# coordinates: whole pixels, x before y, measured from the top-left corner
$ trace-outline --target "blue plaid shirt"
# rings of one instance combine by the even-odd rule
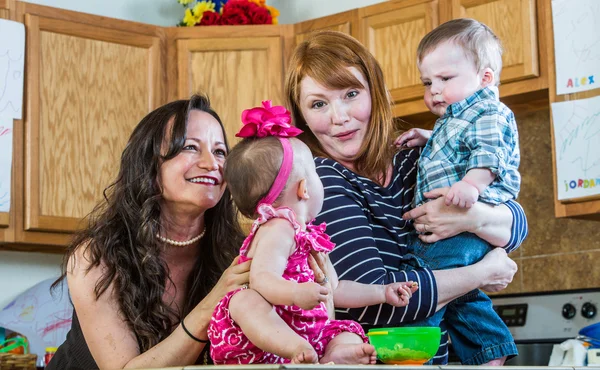
[[[425,200],[423,193],[437,188],[448,187],[462,179],[468,171],[474,168],[487,168],[497,176],[480,196],[479,200],[492,204],[499,204],[518,197],[520,186],[520,176],[518,169],[520,158],[517,128],[513,112],[498,100],[497,88],[486,87],[461,101],[451,104],[444,115],[436,121],[432,135],[422,152],[418,165],[417,188],[413,204],[417,206]]]

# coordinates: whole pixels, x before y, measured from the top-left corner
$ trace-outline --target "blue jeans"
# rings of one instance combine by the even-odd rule
[[[456,354],[464,365],[479,365],[504,356],[512,357],[518,354],[512,335],[505,324],[493,309],[492,301],[486,294],[476,289],[456,299],[438,311],[432,316],[422,321],[411,323],[410,326],[440,326],[440,321],[444,320]],[[472,233],[463,233],[456,236],[430,244],[424,243],[415,236],[408,242],[413,251],[409,266],[402,266],[408,269],[427,266],[433,270],[441,270],[471,265],[482,259],[491,249],[490,245]]]

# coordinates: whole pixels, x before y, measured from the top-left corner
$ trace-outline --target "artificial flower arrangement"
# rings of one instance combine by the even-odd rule
[[[266,0],[177,0],[185,9],[184,17],[178,26],[188,26],[235,25],[272,24],[277,24],[277,18],[279,11],[275,8],[265,4]]]

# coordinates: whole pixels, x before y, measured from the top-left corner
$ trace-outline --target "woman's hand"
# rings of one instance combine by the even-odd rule
[[[320,284],[324,284],[323,283],[326,277],[327,265],[327,261],[326,257],[323,253],[317,252],[313,250],[308,257],[308,261],[309,265],[313,272],[315,277],[315,281]]]
[[[482,277],[480,289],[489,292],[498,292],[506,288],[512,280],[518,269],[517,264],[511,259],[507,255],[506,251],[501,248],[495,248],[486,254],[483,259],[476,264],[481,269]]]
[[[210,304],[213,309],[222,298],[229,292],[244,286],[247,287],[249,283],[251,260],[238,264],[239,256],[237,256],[232,263],[223,273],[220,278],[206,298],[208,299],[207,304]]]
[[[402,216],[404,220],[414,219],[414,228],[421,233],[418,238],[427,243],[431,243],[454,236],[466,231],[473,232],[480,226],[473,223],[473,217],[466,217],[467,213],[471,209],[462,208],[452,205],[446,207],[444,198],[449,190],[447,187],[437,189],[424,193],[425,198],[432,200],[406,213]]]
[[[471,208],[462,208],[455,206],[446,206],[443,200],[450,188],[440,188],[424,193],[425,197],[432,200],[404,214],[403,219],[413,219],[415,229],[422,234],[418,236],[426,243],[431,243],[454,236],[463,232],[470,232],[494,246],[503,247],[509,242],[511,238],[513,219],[512,213],[506,205],[502,204],[494,206],[480,202],[475,203]]]
[[[328,269],[328,260],[327,256],[323,253],[312,251],[308,258],[308,262],[310,267],[313,271],[315,276],[315,281],[321,285],[326,287],[329,292],[333,292],[332,280],[327,276],[326,272]],[[325,301],[327,311],[328,309],[329,318],[333,320],[335,317],[335,310],[333,298],[333,294],[328,294],[326,303]]]

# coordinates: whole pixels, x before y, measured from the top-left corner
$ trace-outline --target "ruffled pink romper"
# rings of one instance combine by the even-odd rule
[[[326,253],[331,251],[334,245],[325,232],[325,223],[315,226],[311,224],[307,225],[306,231],[301,230],[294,213],[291,209],[284,207],[275,209],[271,206],[263,204],[258,208],[259,218],[254,221],[252,229],[242,246],[240,252],[240,263],[248,259],[246,255],[257,229],[264,223],[273,218],[282,218],[287,220],[294,226],[296,247],[290,256],[283,275],[285,279],[295,281],[299,283],[314,282],[314,274],[308,263],[308,255],[313,250]],[[281,364],[291,361],[263,351],[250,342],[241,329],[231,318],[229,312],[229,304],[231,297],[241,289],[237,289],[225,295],[216,307],[208,328],[208,334],[211,344],[210,353],[215,364],[249,364],[253,363],[268,364]],[[296,306],[274,306],[276,311],[289,326],[312,345],[320,358],[324,355],[325,349],[328,344],[334,337],[343,332],[350,332],[355,333],[361,337],[366,344],[368,341],[360,324],[350,320],[329,320],[325,304],[321,304],[312,310],[304,310]]]

